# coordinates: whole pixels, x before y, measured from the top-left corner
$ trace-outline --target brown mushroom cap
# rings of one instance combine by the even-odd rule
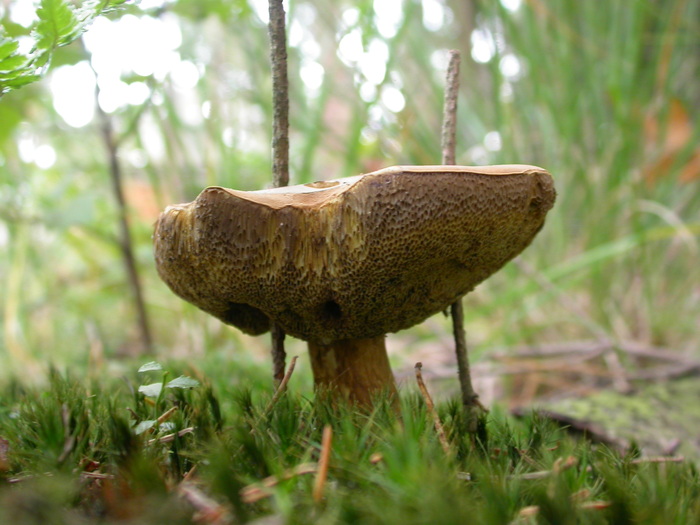
[[[515,165],[482,167],[452,166],[398,166],[355,177],[262,191],[245,192],[216,187],[206,188],[194,202],[168,207],[156,223],[155,254],[159,274],[175,293],[207,312],[251,335],[268,331],[271,318],[289,335],[322,345],[341,340],[375,337],[410,327],[449,306],[522,251],[541,228],[556,196],[551,176],[542,167]]]

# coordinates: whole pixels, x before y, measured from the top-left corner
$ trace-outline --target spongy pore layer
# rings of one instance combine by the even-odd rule
[[[271,319],[290,335],[320,344],[349,339],[374,337],[409,327],[442,310],[468,292],[528,246],[541,227],[556,198],[550,173],[538,167],[517,165],[483,167],[451,166],[400,166],[350,178],[256,192],[245,192],[216,187],[207,188],[191,203],[168,207],[158,220],[154,237],[156,262],[160,276],[176,294],[214,316],[252,335],[268,331]]]

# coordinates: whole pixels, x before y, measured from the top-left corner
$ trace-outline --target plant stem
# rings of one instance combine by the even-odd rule
[[[118,210],[120,230],[119,237],[119,244],[128,279],[133,295],[137,312],[138,323],[143,349],[147,352],[153,351],[152,337],[139,274],[133,251],[133,242],[128,217],[128,211],[123,190],[123,180],[121,167],[118,157],[118,150],[111,119],[100,107],[97,102],[98,111],[101,121],[103,140],[107,150],[109,161],[109,171]]]
[[[282,0],[269,0],[269,24],[270,52],[272,79],[273,111],[273,133],[272,142],[273,164],[273,187],[287,186],[289,182],[289,143],[288,134],[289,122],[288,118],[289,110],[285,17]],[[286,354],[284,346],[285,333],[281,328],[273,323],[271,327],[273,370],[274,381],[279,385],[284,376],[286,363]]]
[[[428,413],[432,417],[437,435],[441,446],[446,455],[450,456],[451,450],[443,426],[435,408],[433,400],[428,391],[422,376],[422,362],[416,363],[414,368],[417,384],[425,402]]]
[[[467,417],[467,430],[472,433],[477,431],[478,413],[483,408],[478,401],[478,395],[474,390],[471,378],[465,330],[463,325],[464,319],[462,299],[460,298],[452,304],[450,310],[452,319],[458,370],[458,375],[461,389],[463,406]],[[452,49],[449,53],[449,62],[446,76],[445,97],[441,138],[442,164],[447,165],[454,165],[456,161],[456,121],[459,84],[460,53]]]
[[[460,53],[455,50],[450,50],[448,67],[446,76],[446,80],[444,100],[443,119],[441,135],[442,164],[447,165],[455,165],[456,161],[456,120],[459,85]]]

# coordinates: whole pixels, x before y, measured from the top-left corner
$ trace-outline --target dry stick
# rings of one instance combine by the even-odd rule
[[[685,457],[681,456],[675,456],[667,457],[663,456],[661,457],[646,457],[635,459],[630,462],[632,464],[659,463],[680,463],[685,462]]]
[[[142,342],[145,351],[149,352],[153,351],[152,338],[141,283],[134,255],[132,238],[128,218],[127,204],[124,196],[121,166],[118,159],[118,147],[110,117],[102,110],[98,102],[97,107],[102,125],[102,133],[109,159],[109,171],[115,197],[117,202],[120,227],[119,244],[127,273],[129,283],[132,290],[137,311],[139,328]]]
[[[459,80],[460,54],[455,50],[449,50],[449,62],[446,77],[445,95],[441,136],[442,162],[445,165],[454,165],[456,162],[456,121]]]
[[[284,392],[294,370],[298,356],[294,356],[287,371],[280,382],[272,398],[261,415],[255,420],[250,432],[253,435],[256,431],[258,422],[268,415],[281,396]]]
[[[301,475],[316,473],[319,466],[315,463],[305,463],[299,465],[279,476],[271,476],[259,482],[245,487],[240,491],[241,499],[246,503],[254,503],[271,495],[270,489],[282,481]]]
[[[160,416],[158,417],[156,421],[156,425],[160,425],[165,422],[178,410],[178,406],[173,406],[168,410]]]
[[[451,452],[444,430],[431,397],[423,380],[421,371],[423,363],[419,362],[414,367],[417,383],[426,404],[427,410],[433,419],[436,432],[440,443],[445,453],[449,455]]]
[[[183,482],[177,488],[177,493],[185,500],[196,510],[195,514],[196,518],[195,522],[216,525],[226,525],[234,522],[232,515],[228,508],[211,498],[196,486],[190,482]]]
[[[272,398],[265,409],[264,414],[268,414],[272,409],[279,399],[284,392],[294,370],[296,362],[297,362],[298,356],[294,356],[291,361],[290,365],[287,371],[284,375],[277,388]]]
[[[609,349],[604,355],[604,359],[612,374],[613,382],[615,389],[622,393],[629,393],[632,389],[623,366],[619,359],[614,347],[611,343],[611,338],[605,330],[589,316],[585,310],[581,308],[560,290],[556,287],[552,281],[532,267],[527,262],[520,258],[515,259],[516,266],[528,276],[534,279],[541,287],[554,295],[563,307],[576,316],[597,338],[601,344],[607,344]]]
[[[178,437],[182,437],[187,434],[195,432],[195,427],[188,427],[175,433],[172,433],[158,438],[154,438],[147,441],[145,445],[152,445],[160,443],[169,443],[173,441]]]
[[[287,186],[289,182],[289,142],[288,133],[289,123],[288,119],[289,107],[287,68],[285,16],[282,0],[269,0],[269,23],[270,53],[272,76],[273,106],[273,135],[272,142],[273,164],[273,187]],[[273,376],[276,383],[281,384],[284,374],[286,363],[286,354],[284,346],[285,332],[273,322],[271,327],[273,370]]]
[[[332,438],[332,428],[330,425],[326,425],[323,430],[320,456],[318,464],[318,469],[315,480],[312,493],[313,499],[316,504],[320,503],[322,499],[329,466]]]
[[[452,319],[458,370],[463,405],[467,415],[467,428],[469,432],[475,432],[477,427],[476,408],[484,410],[472,385],[464,325],[464,317],[462,299],[460,298],[451,305],[450,310]],[[460,55],[458,51],[452,49],[449,53],[449,63],[446,78],[444,108],[441,138],[442,158],[442,165],[454,165],[456,161],[456,120],[459,83]]]

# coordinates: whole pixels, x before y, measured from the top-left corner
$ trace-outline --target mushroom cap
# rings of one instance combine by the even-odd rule
[[[454,166],[397,166],[354,177],[261,191],[239,191],[218,187],[205,188],[194,202],[167,207],[158,220],[154,237],[156,265],[160,276],[176,294],[228,324],[254,335],[268,331],[272,320],[290,335],[322,345],[341,340],[375,337],[407,328],[448,307],[526,248],[540,229],[556,198],[552,178],[546,170],[535,166],[511,165],[482,167]]]

